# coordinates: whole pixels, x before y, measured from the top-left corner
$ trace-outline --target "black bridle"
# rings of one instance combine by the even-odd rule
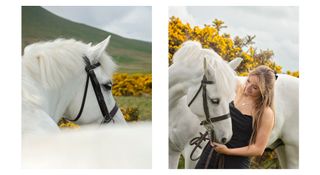
[[[86,65],[85,69],[87,73],[87,77],[86,82],[84,93],[80,110],[76,118],[69,121],[76,121],[80,118],[85,104],[87,93],[89,81],[90,78],[91,82],[91,83],[95,93],[97,99],[98,105],[99,103],[100,110],[103,116],[103,122],[102,120],[101,124],[106,124],[110,122],[113,118],[119,109],[116,103],[110,112],[109,111],[105,102],[104,97],[101,90],[101,86],[98,81],[94,72],[94,69],[100,66],[101,64],[98,62],[94,64],[91,64],[90,61],[87,56],[83,56],[84,61]],[[109,90],[111,90],[111,87],[107,87],[109,86],[106,84],[102,85]]]
[[[203,141],[210,140],[211,142],[216,141],[213,123],[228,119],[231,115],[227,114],[215,117],[210,117],[208,105],[207,87],[205,87],[209,84],[214,84],[214,81],[208,81],[206,75],[204,74],[199,88],[194,96],[188,105],[190,107],[202,89],[203,105],[203,107],[206,119],[200,122],[200,125],[203,125],[206,129],[207,130],[204,134],[200,133],[200,137],[196,137],[191,140],[189,144],[191,145],[195,145],[195,146],[190,155],[190,159],[194,161],[198,160],[199,158],[200,157],[194,158],[193,159],[193,155],[196,149],[201,147],[200,145]],[[210,101],[214,104],[218,104],[220,103],[220,99],[218,98],[214,98],[216,99],[210,99]]]

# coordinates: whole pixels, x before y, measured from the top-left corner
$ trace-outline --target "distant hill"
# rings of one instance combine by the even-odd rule
[[[125,38],[115,34],[92,27],[84,24],[78,23],[65,19],[54,14],[41,7],[35,6],[24,6],[22,9],[22,50],[27,45],[39,41],[52,40],[60,37],[67,38],[73,38],[77,40],[80,40],[86,43],[92,42],[94,44],[99,42],[106,38],[108,35],[112,35],[110,43],[107,49],[107,51],[114,59],[119,66],[119,72],[138,73],[151,73],[151,56],[152,46],[151,42],[148,42]]]

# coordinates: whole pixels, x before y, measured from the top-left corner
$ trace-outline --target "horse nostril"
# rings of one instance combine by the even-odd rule
[[[223,144],[226,143],[227,139],[226,138],[222,138],[221,141]]]

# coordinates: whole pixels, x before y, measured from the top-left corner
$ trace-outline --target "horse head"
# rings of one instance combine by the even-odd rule
[[[229,104],[235,96],[236,79],[236,75],[234,71],[231,67],[236,67],[241,61],[239,58],[229,64],[224,61],[217,53],[210,49],[203,49],[200,43],[188,41],[189,42],[183,44],[182,48],[177,51],[177,55],[174,57],[174,61],[181,61],[181,58],[176,58],[180,56],[187,57],[182,59],[193,65],[193,69],[188,71],[194,71],[196,75],[201,70],[201,76],[197,78],[199,83],[195,84],[189,88],[187,95],[187,102],[190,109],[199,119],[208,132],[211,140],[221,143],[227,143],[231,138],[232,134],[232,128],[231,119],[229,115]]]
[[[97,87],[94,87],[94,82],[92,79],[88,86],[87,95],[85,99],[86,101],[82,111],[82,117],[77,118],[77,123],[82,124],[101,123],[103,120],[103,113],[100,105],[97,101],[97,94],[96,90],[101,92],[103,98],[105,103],[106,109],[106,113],[112,114],[112,121],[116,123],[125,123],[124,117],[120,110],[117,106],[116,102],[112,94],[112,76],[116,66],[112,59],[105,51],[108,45],[110,40],[110,36],[101,42],[91,47],[91,43],[87,44],[87,49],[84,55],[83,54],[83,59],[88,59],[89,63],[83,60],[84,66],[83,71],[85,74],[89,74],[88,70],[88,64],[93,65],[97,65],[92,70],[96,79]],[[85,81],[83,81],[83,87],[81,91],[77,91],[75,97],[73,98],[64,115],[69,119],[74,120],[76,116],[79,116],[79,110],[81,110],[82,102],[84,98]]]

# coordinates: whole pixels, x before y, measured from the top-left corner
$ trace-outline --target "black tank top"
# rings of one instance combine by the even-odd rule
[[[253,131],[252,128],[252,116],[242,114],[235,106],[233,101],[232,101],[229,106],[230,110],[230,114],[232,121],[232,125],[233,135],[230,141],[226,144],[228,146],[226,147],[232,148],[248,146],[250,141],[251,136]]]
[[[233,135],[230,141],[225,145],[229,148],[235,148],[247,146],[249,145],[250,140],[252,133],[252,116],[242,114],[234,105],[233,100],[229,105],[230,110],[230,114],[232,121],[232,125]],[[204,149],[197,164],[195,168],[198,169],[207,168],[211,169],[214,168],[218,168],[218,160],[221,154],[217,154],[214,150],[212,157],[211,157],[208,165],[210,166],[206,167],[207,161],[209,157],[208,156],[213,147],[208,143]],[[249,157],[224,155],[224,169],[244,169],[249,168],[250,162]]]

